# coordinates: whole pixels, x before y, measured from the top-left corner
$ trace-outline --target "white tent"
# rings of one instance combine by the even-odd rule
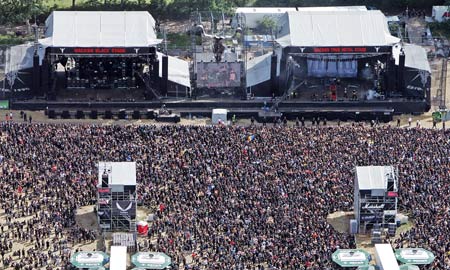
[[[123,12],[71,11],[53,11],[46,21],[45,45],[56,47],[142,47],[153,46],[161,42],[156,38],[155,28],[155,19],[147,12],[134,11],[132,12]]]
[[[277,21],[284,13],[292,11],[339,11],[358,10],[363,11],[368,9],[364,6],[342,6],[330,7],[324,6],[326,7],[303,7],[299,8],[293,7],[240,7],[236,9],[235,14],[239,14],[245,16],[246,27],[251,28],[256,28],[265,16],[274,20]],[[237,20],[233,19],[232,27],[236,27],[236,21]]]
[[[294,11],[297,9],[294,7],[283,8],[281,7],[241,7],[236,9],[235,13],[236,15],[233,19],[232,24],[233,27],[237,27],[237,23],[236,19],[237,14],[245,17],[245,26],[249,28],[257,28],[259,24],[265,17],[270,18],[276,21],[285,13],[288,11]]]
[[[440,22],[447,20],[450,16],[450,6],[433,6],[432,9],[432,17],[435,21]]]
[[[276,41],[283,47],[293,46],[304,47],[316,47],[337,46],[341,47],[350,46],[387,46],[392,45],[400,41],[400,40],[389,33],[387,19],[381,11],[375,10],[357,10],[335,11],[315,11],[300,11],[288,12],[282,16],[279,22],[280,30],[278,35],[280,38]]]
[[[250,59],[247,63],[246,84],[247,87],[251,87],[257,85],[266,81],[270,80],[271,70],[271,59],[272,53],[270,52],[261,56]],[[277,56],[277,77],[280,72],[280,60]]]
[[[403,47],[399,44],[393,46],[393,56],[395,60],[396,65],[400,64],[399,63],[399,57],[401,48],[403,48],[405,55],[405,66],[408,67],[429,72],[431,74],[431,70],[427,56],[426,50],[420,46],[409,44],[404,44]]]
[[[168,80],[175,83],[182,85],[186,87],[190,87],[190,83],[189,64],[188,62],[178,58],[170,56],[168,56]],[[163,54],[158,52],[157,54],[159,62],[159,77],[162,77],[162,58]]]

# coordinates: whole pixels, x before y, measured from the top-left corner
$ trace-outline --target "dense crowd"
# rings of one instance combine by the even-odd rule
[[[75,212],[78,207],[95,203],[98,161],[137,161],[138,197],[143,204],[154,211],[157,217],[150,225],[149,238],[139,244],[146,250],[165,252],[172,257],[175,269],[335,269],[336,265],[331,261],[331,255],[337,248],[355,248],[355,243],[350,235],[336,231],[326,220],[328,214],[337,211],[352,211],[354,168],[359,165],[396,165],[399,170],[401,208],[415,223],[414,228],[391,242],[398,247],[421,247],[431,249],[437,257],[430,269],[450,270],[450,181],[449,177],[450,161],[450,133],[439,130],[416,128],[396,128],[388,126],[302,127],[280,125],[260,127],[146,126],[117,126],[11,123],[0,123],[0,207],[3,211],[0,235],[0,267],[8,266],[14,269],[67,269],[71,248],[75,243],[95,240],[97,233],[75,226]],[[14,246],[31,242],[13,253]]]

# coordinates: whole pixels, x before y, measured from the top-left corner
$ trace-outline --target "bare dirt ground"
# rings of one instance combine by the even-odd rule
[[[161,27],[165,27],[167,33],[186,33],[189,28],[191,23],[190,20],[169,21],[168,21],[166,19],[165,21],[161,21]]]
[[[329,214],[327,218],[327,222],[331,224],[335,230],[341,233],[349,233],[349,224],[350,220],[354,217],[352,212],[339,211]],[[355,237],[357,247],[366,250],[372,257],[372,263],[374,263],[375,253],[374,245],[371,242],[371,238],[370,234],[356,234]],[[413,226],[413,222],[409,221],[407,223],[402,225],[398,228],[397,228],[395,240],[401,235],[399,234],[409,231]]]
[[[354,216],[353,212],[349,212],[339,211],[329,214],[327,217],[327,222],[331,224],[335,230],[341,233],[349,233],[349,226],[350,218],[351,220]]]
[[[98,230],[98,225],[97,218],[94,212],[94,205],[90,205],[88,206],[84,206],[78,209],[77,210],[75,218],[77,225],[83,228],[91,230]],[[99,238],[94,241],[89,243],[81,243],[73,246],[72,252],[77,249],[87,251],[97,250],[101,250],[103,245]]]

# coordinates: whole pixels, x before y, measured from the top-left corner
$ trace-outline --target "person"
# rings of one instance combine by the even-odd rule
[[[287,126],[288,122],[286,116],[284,116],[283,121],[283,125],[286,126]]]
[[[302,115],[301,122],[303,128],[305,125],[305,119]]]
[[[416,120],[416,128],[420,128],[420,120]]]
[[[398,171],[399,205],[414,223],[411,229],[386,240],[395,249],[420,246],[433,252],[436,258],[428,268],[435,270],[449,270],[450,216],[450,186],[447,175],[450,164],[450,143],[447,133],[425,128],[418,129],[396,128],[381,125],[373,128],[360,124],[338,128],[314,128],[227,126],[210,126],[132,125],[128,126],[108,125],[26,123],[20,122],[0,123],[1,135],[13,143],[0,144],[0,152],[5,158],[0,163],[2,174],[0,185],[0,207],[2,211],[0,226],[0,269],[11,270],[17,267],[22,270],[49,269],[55,270],[70,269],[70,255],[82,246],[101,240],[101,234],[78,223],[80,209],[97,203],[98,160],[120,160],[129,155],[140,165],[136,167],[137,195],[144,209],[155,209],[156,218],[151,221],[148,235],[137,238],[137,248],[141,251],[163,252],[172,258],[173,268],[198,270],[227,268],[245,270],[280,269],[311,270],[334,269],[335,265],[330,256],[338,249],[354,249],[358,245],[349,233],[339,233],[327,220],[328,214],[339,211],[353,211],[353,180],[355,176],[355,165],[387,164],[395,166]],[[369,136],[376,144],[367,148]]]
[[[435,121],[437,120],[433,119],[433,123],[432,128],[435,129],[436,127],[437,122]]]
[[[399,129],[401,122],[400,118],[399,117],[397,120],[397,126]]]
[[[300,126],[300,121],[298,117],[296,117],[295,122],[295,126],[298,127]]]
[[[252,116],[250,122],[251,120],[251,126],[254,126],[255,119],[254,116]]]
[[[356,89],[353,89],[352,94],[352,100],[357,101],[358,100],[357,93]]]
[[[32,121],[32,117],[30,113],[28,120],[29,118],[29,122],[31,125]]]
[[[344,88],[344,94],[343,96],[346,100],[348,97],[347,87]]]
[[[232,119],[232,123],[233,125],[236,124],[236,116],[237,115],[233,114]]]
[[[410,116],[408,119],[408,126],[411,127],[412,119]]]

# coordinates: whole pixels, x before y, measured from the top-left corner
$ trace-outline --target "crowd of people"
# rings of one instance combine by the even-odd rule
[[[78,242],[89,242],[98,237],[98,233],[78,227],[75,221],[76,208],[96,203],[97,165],[99,161],[137,161],[138,199],[155,214],[156,220],[150,223],[150,234],[139,242],[143,250],[166,252],[172,259],[174,269],[310,269],[338,269],[331,259],[332,252],[340,248],[356,248],[354,237],[337,231],[327,222],[327,214],[337,211],[353,211],[354,167],[361,165],[395,165],[399,171],[401,212],[408,214],[414,224],[413,229],[390,241],[397,247],[424,247],[435,253],[436,258],[429,269],[450,270],[450,182],[448,177],[450,168],[450,132],[433,129],[361,125],[336,127],[283,125],[251,126],[117,126],[26,123],[10,122],[0,124],[0,255],[0,268],[13,269],[68,269],[71,247]]]

